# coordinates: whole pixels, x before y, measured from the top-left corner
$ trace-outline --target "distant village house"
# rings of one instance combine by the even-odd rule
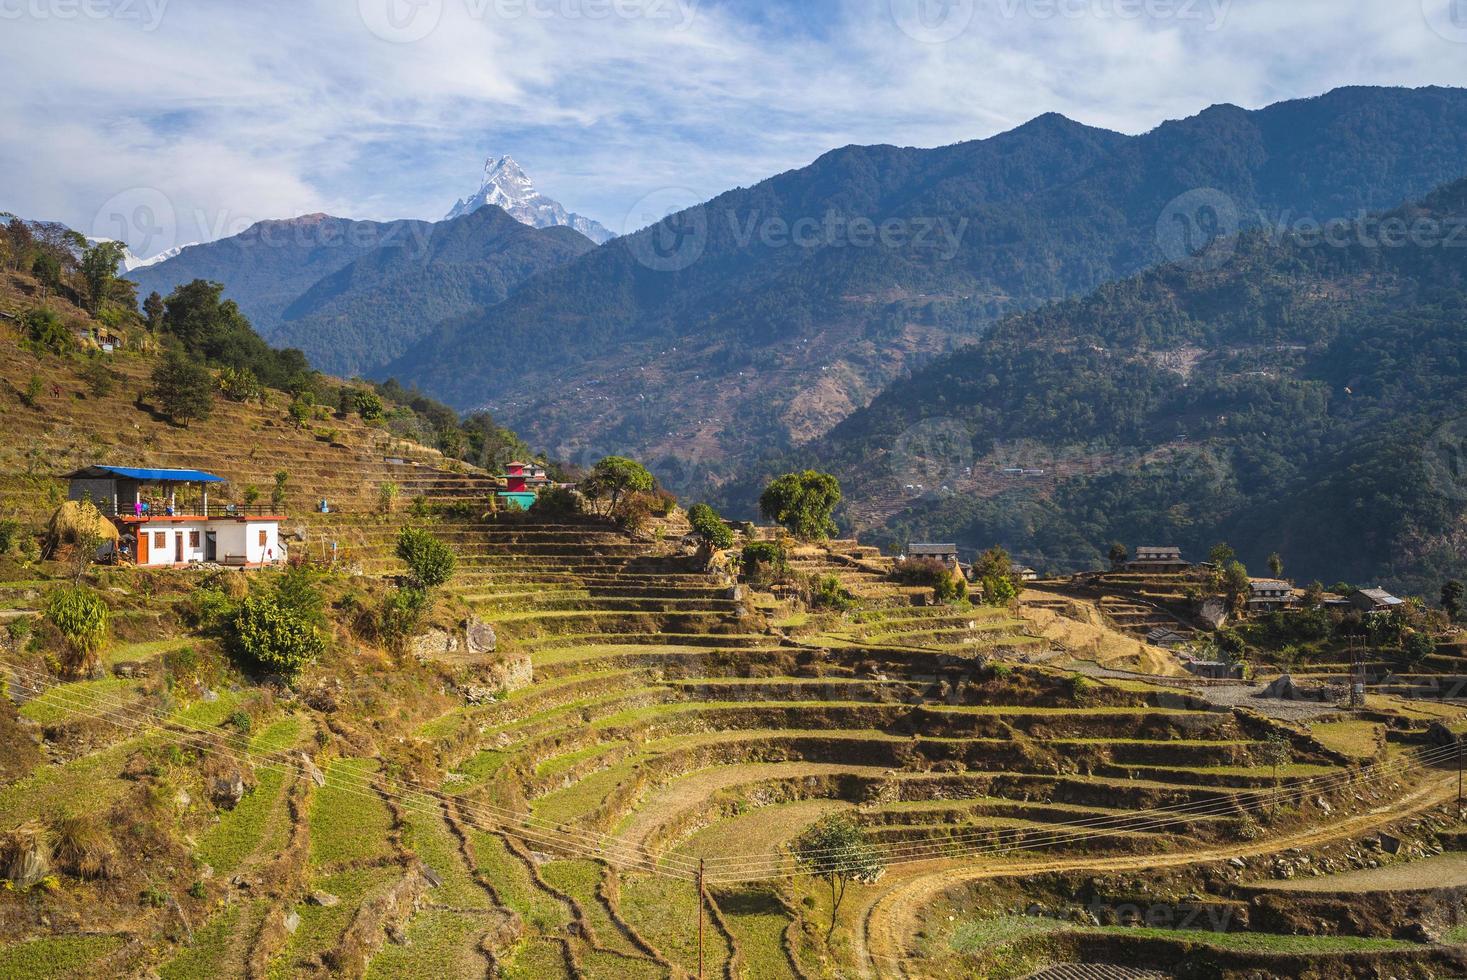
[[[1180,548],[1167,546],[1142,546],[1137,548],[1134,557],[1124,565],[1127,571],[1163,573],[1180,573],[1190,569],[1193,565],[1184,559]]]
[[[209,501],[209,486],[225,483],[223,478],[203,471],[91,465],[67,475],[69,500],[88,500],[119,529],[118,558],[141,567],[179,567],[197,563],[211,563],[244,568],[256,568],[282,563],[286,556],[278,531],[283,515],[269,513],[266,507]]]

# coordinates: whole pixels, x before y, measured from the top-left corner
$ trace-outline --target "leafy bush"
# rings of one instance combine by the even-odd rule
[[[220,393],[230,401],[241,402],[262,398],[264,391],[263,387],[254,373],[249,367],[225,367],[220,370],[217,376],[217,382]]]
[[[400,652],[407,639],[415,633],[428,604],[427,592],[419,588],[405,587],[391,590],[386,595],[378,612],[376,625],[379,638],[389,649]]]
[[[395,482],[387,481],[379,485],[378,492],[378,500],[379,510],[386,515],[394,511],[396,501],[400,493],[400,488]]]
[[[321,631],[299,612],[284,605],[276,595],[251,595],[240,604],[233,623],[235,644],[239,653],[253,666],[264,671],[294,677],[309,663],[324,653],[325,641]]]
[[[113,391],[115,386],[115,378],[112,372],[103,361],[100,356],[95,356],[87,360],[78,373],[87,386],[89,392],[96,397],[105,397]]]
[[[891,575],[894,580],[902,584],[914,586],[936,587],[951,576],[951,568],[939,560],[931,558],[914,558],[900,561],[894,566]]]
[[[99,594],[86,586],[77,585],[54,590],[49,594],[44,615],[62,636],[66,646],[64,664],[73,675],[88,674],[95,668],[98,656],[105,645],[109,634],[110,612],[105,602]]]
[[[24,321],[28,339],[35,348],[47,352],[59,354],[70,352],[76,348],[77,344],[75,335],[65,327],[60,318],[54,311],[46,308],[36,308],[25,314]]]
[[[382,400],[376,393],[366,390],[357,390],[352,397],[352,406],[357,413],[364,421],[371,422],[381,421],[385,416],[385,408]]]
[[[10,519],[0,520],[0,557],[9,554],[15,544],[21,529],[19,522]]]
[[[822,578],[812,599],[812,604],[818,608],[826,608],[844,611],[855,607],[857,603],[855,596],[842,586],[838,577],[832,575]]]
[[[112,840],[96,817],[90,814],[63,816],[52,820],[49,825],[50,835],[53,845],[53,857],[61,869],[79,878],[87,879],[104,878],[110,875],[115,857],[115,850]]]
[[[572,516],[580,514],[583,508],[581,497],[572,489],[563,487],[554,487],[541,491],[531,508],[532,513],[554,516]]]
[[[403,528],[398,537],[396,554],[408,567],[413,584],[418,588],[425,590],[435,588],[447,582],[452,576],[456,567],[456,558],[452,550],[438,539],[424,530],[412,528]]]
[[[788,555],[782,544],[777,542],[757,541],[746,544],[741,553],[741,563],[745,576],[751,579],[762,579],[782,576],[788,569]]]
[[[726,550],[734,545],[734,534],[721,517],[711,506],[705,503],[698,503],[689,510],[688,517],[694,533],[715,550]]]

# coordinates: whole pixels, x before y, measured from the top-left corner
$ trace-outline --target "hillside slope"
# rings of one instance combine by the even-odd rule
[[[796,457],[833,466],[846,485],[848,522],[898,547],[915,538],[957,539],[972,548],[1001,541],[1033,564],[1064,568],[1097,564],[1110,542],[1177,544],[1199,558],[1218,538],[1228,538],[1256,568],[1276,549],[1298,579],[1373,581],[1434,593],[1443,578],[1467,573],[1461,542],[1467,530],[1467,492],[1460,461],[1465,436],[1459,397],[1467,380],[1467,180],[1393,213],[1340,228],[1336,245],[1303,236],[1248,235],[1217,271],[1171,265],[1002,323],[980,344],[943,358],[891,389]],[[762,474],[797,461],[773,458],[731,494],[748,506]]]
[[[238,236],[187,249],[175,258],[129,273],[144,295],[155,289],[165,296],[176,286],[198,278],[221,282],[262,335],[276,345],[300,348],[316,368],[345,377],[366,373],[393,359],[442,319],[495,305],[529,276],[557,266],[595,247],[592,242],[570,228],[533,229],[515,220],[498,207],[487,206],[457,218],[434,223],[421,221],[359,222],[318,214],[288,221],[260,222]]]
[[[461,407],[485,403],[566,458],[613,446],[660,459],[663,476],[687,487],[728,473],[729,457],[817,436],[922,361],[977,336],[1000,315],[1092,289],[1201,244],[1229,201],[1241,226],[1303,215],[1324,218],[1395,206],[1467,171],[1467,92],[1444,89],[1343,89],[1322,97],[1251,111],[1223,105],[1136,137],[1096,130],[1050,114],[994,138],[930,150],[877,146],[836,149],[808,166],[723,195],[535,278],[498,307],[449,322],[385,370]]]

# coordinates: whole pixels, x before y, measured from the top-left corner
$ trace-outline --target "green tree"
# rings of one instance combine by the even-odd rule
[[[982,579],[984,602],[989,605],[1003,607],[1011,604],[1018,598],[1018,589],[1011,576],[991,575]]]
[[[220,393],[230,401],[241,402],[262,398],[263,388],[253,371],[247,367],[240,368],[224,367],[218,373],[217,382]]]
[[[1461,581],[1455,580],[1450,580],[1443,584],[1441,591],[1441,605],[1451,619],[1456,620],[1461,616],[1463,608],[1463,600],[1467,595],[1467,589]]]
[[[807,873],[826,882],[829,886],[832,906],[830,923],[826,933],[827,942],[834,931],[840,907],[850,882],[875,883],[884,871],[884,864],[863,830],[845,815],[836,815],[822,820],[807,829],[792,842],[791,850],[799,867]]]
[[[274,485],[271,492],[271,505],[278,512],[283,508],[288,490],[289,473],[283,469],[274,474]]]
[[[24,318],[28,339],[34,347],[50,353],[61,354],[73,351],[77,345],[76,337],[72,331],[68,330],[55,312],[45,307],[38,307],[27,312]]]
[[[1281,579],[1284,573],[1284,563],[1282,558],[1276,551],[1268,556],[1267,563],[1272,577],[1276,579]]]
[[[1282,768],[1291,764],[1293,756],[1291,744],[1287,737],[1279,733],[1270,733],[1258,748],[1262,757],[1261,761],[1272,769],[1274,797],[1273,806],[1277,810]]]
[[[117,268],[127,251],[122,243],[114,241],[101,241],[83,247],[80,263],[80,270],[87,287],[88,308],[94,315],[100,312],[103,302],[108,298],[113,284],[117,278]]]
[[[87,386],[89,392],[95,397],[106,397],[114,390],[115,382],[113,374],[100,355],[88,359],[79,372],[80,376]]]
[[[142,304],[146,323],[149,330],[156,333],[162,328],[166,306],[164,299],[157,291],[152,291]]]
[[[1234,560],[1221,567],[1219,573],[1219,589],[1234,612],[1240,612],[1246,607],[1246,603],[1251,591],[1250,584],[1251,580],[1246,568],[1242,563]]]
[[[1109,549],[1108,557],[1113,570],[1118,570],[1129,560],[1129,552],[1125,544],[1118,542],[1113,542]]]
[[[208,418],[213,408],[215,381],[208,370],[177,349],[170,349],[158,363],[151,375],[151,395],[157,400],[160,411],[175,423],[186,426],[190,421],[201,421]]]
[[[1406,634],[1402,641],[1404,657],[1408,665],[1413,668],[1417,666],[1428,657],[1434,654],[1436,650],[1436,644],[1430,635],[1423,631],[1413,631]]]
[[[399,534],[395,553],[408,567],[411,580],[415,587],[424,590],[433,589],[447,582],[452,576],[456,568],[456,556],[448,546],[425,530],[405,527]]]
[[[58,630],[65,644],[63,664],[72,676],[82,676],[92,672],[109,636],[110,612],[105,602],[97,592],[79,583],[52,590],[48,596],[44,616]]]
[[[690,508],[688,515],[693,532],[709,547],[715,550],[726,550],[734,545],[734,534],[720,515],[707,503],[699,503]]]
[[[300,609],[285,605],[278,594],[250,594],[240,604],[234,618],[233,633],[236,649],[253,666],[261,670],[294,678],[306,665],[320,656],[325,650],[325,639],[321,632]]]
[[[837,530],[831,516],[843,497],[840,486],[835,476],[813,470],[785,474],[771,482],[760,497],[760,512],[768,519],[773,520],[800,538],[807,540],[819,540],[833,535]]]
[[[637,493],[649,493],[655,488],[655,481],[651,473],[641,464],[628,458],[617,456],[608,456],[596,463],[590,475],[582,484],[581,488],[584,495],[594,502],[607,502],[606,513],[615,516],[620,515],[627,500]]]
[[[1236,552],[1231,546],[1224,542],[1220,542],[1213,546],[1209,553],[1209,559],[1216,568],[1221,569],[1236,558]]]

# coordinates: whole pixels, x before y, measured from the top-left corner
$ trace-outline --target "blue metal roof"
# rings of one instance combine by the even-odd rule
[[[70,478],[80,478],[100,471],[122,477],[141,481],[170,482],[218,483],[226,482],[224,478],[199,470],[134,468],[103,465],[95,465],[70,474]]]

